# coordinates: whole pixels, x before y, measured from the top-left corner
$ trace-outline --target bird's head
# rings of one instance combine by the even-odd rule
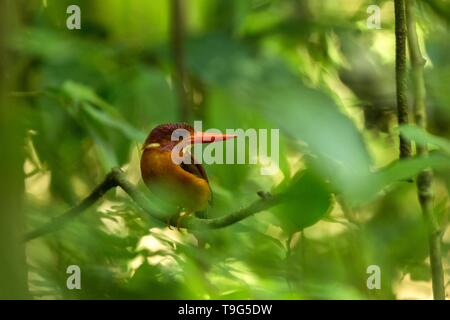
[[[159,125],[152,130],[146,140],[143,147],[144,149],[151,148],[158,148],[166,150],[172,150],[174,146],[182,141],[187,144],[202,143],[208,143],[230,139],[236,137],[236,135],[230,134],[223,134],[200,132],[195,132],[193,127],[188,124],[182,123],[171,123]]]

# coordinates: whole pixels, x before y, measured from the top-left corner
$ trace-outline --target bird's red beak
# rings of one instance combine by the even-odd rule
[[[208,143],[226,140],[228,139],[232,139],[237,137],[237,135],[233,134],[222,134],[212,133],[200,132],[196,132],[190,136],[190,141],[192,144],[197,143]]]

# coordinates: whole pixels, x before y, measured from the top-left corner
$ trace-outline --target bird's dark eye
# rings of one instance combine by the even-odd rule
[[[171,140],[174,141],[178,141],[178,142],[186,138],[190,135],[189,131],[185,129],[181,129],[181,128],[173,131],[171,135]]]
[[[182,138],[181,134],[177,132],[174,132],[172,135],[172,139],[170,140],[180,141]]]

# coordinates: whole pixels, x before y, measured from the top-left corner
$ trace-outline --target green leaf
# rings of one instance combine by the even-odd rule
[[[407,266],[405,271],[410,274],[411,280],[416,281],[429,281],[431,277],[431,274],[429,268],[425,263],[421,262],[422,263],[412,264]]]
[[[145,134],[138,130],[133,127],[123,120],[100,110],[87,103],[82,104],[83,108],[90,117],[95,120],[104,125],[118,130],[124,134],[127,137],[132,140],[141,141],[145,139]]]
[[[310,169],[306,169],[293,178],[291,185],[282,187],[275,192],[284,192],[282,203],[273,209],[273,211],[278,219],[283,229],[288,233],[299,231],[316,223],[324,217],[330,210],[333,204],[332,195],[328,184]]]
[[[112,146],[102,134],[97,131],[94,127],[88,125],[86,129],[89,133],[95,143],[96,148],[98,152],[99,159],[105,171],[110,169],[119,165],[118,157],[116,155]]]
[[[72,99],[76,102],[82,102],[84,101],[89,102],[104,109],[111,109],[112,107],[97,95],[94,90],[87,86],[68,80],[62,85],[62,89],[64,93],[65,93]]]
[[[423,145],[430,144],[440,148],[443,151],[450,153],[450,141],[444,138],[437,136],[433,135],[429,133],[423,129],[414,125],[404,125],[399,128],[401,134],[407,138]]]
[[[126,121],[116,109],[100,97],[90,88],[84,85],[70,81],[66,81],[62,87],[63,92],[71,98],[75,102],[80,104],[83,109],[91,119],[95,120],[105,126],[118,130],[125,136],[131,140],[141,141],[145,139],[145,134],[127,123]]]
[[[367,176],[364,184],[355,184],[351,191],[354,196],[351,203],[356,204],[363,203],[373,199],[381,190],[395,183],[408,183],[407,180],[416,176],[425,169],[430,168],[446,168],[450,167],[450,158],[446,155],[434,152],[426,157],[416,157],[398,160],[390,164]]]

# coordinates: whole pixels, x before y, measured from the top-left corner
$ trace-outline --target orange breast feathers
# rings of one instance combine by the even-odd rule
[[[191,170],[184,165],[178,165],[173,162],[171,158],[171,150],[149,149],[144,149],[141,159],[141,172],[143,180],[152,193],[162,200],[187,211],[193,212],[202,211],[206,209],[211,198],[211,190],[206,175],[199,164],[186,165],[195,169]],[[197,173],[195,166],[200,166]]]

